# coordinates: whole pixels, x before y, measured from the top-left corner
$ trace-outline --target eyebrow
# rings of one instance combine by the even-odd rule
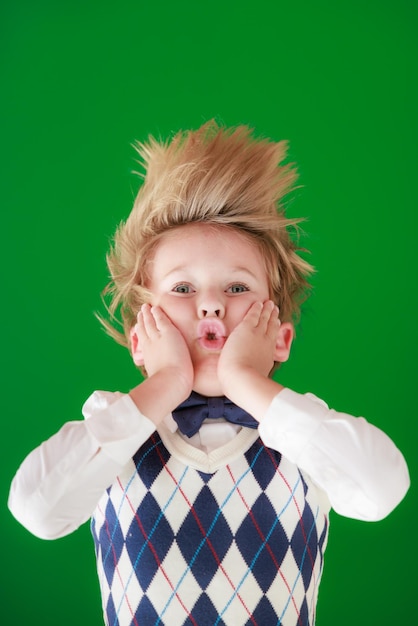
[[[236,274],[243,273],[251,276],[254,280],[258,280],[258,277],[249,269],[243,266],[237,266],[239,267],[234,267],[229,270],[232,273],[238,273]],[[162,280],[163,279],[169,278],[172,274],[184,272],[188,272],[190,270],[189,266],[183,265],[182,266],[178,266],[170,270],[162,276]]]
[[[232,272],[237,273],[245,273],[249,275],[256,280],[257,280],[257,277],[250,269],[240,266],[237,267],[232,269]]]

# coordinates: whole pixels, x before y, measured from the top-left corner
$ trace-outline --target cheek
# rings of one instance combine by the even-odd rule
[[[246,296],[231,299],[228,305],[228,316],[235,327],[239,322],[240,323],[248,311],[251,306],[258,300],[253,294],[250,293]]]
[[[190,316],[192,312],[192,308],[190,304],[186,299],[162,297],[152,304],[158,304],[174,324],[179,328],[190,325]]]

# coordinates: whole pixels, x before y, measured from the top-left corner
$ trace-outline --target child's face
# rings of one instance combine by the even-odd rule
[[[195,373],[193,389],[207,396],[222,394],[217,375],[217,365],[220,353],[228,336],[241,321],[253,302],[264,302],[269,299],[269,287],[264,260],[258,248],[237,231],[195,223],[179,227],[164,236],[159,243],[150,263],[148,287],[151,293],[151,304],[160,306],[183,336],[189,349]]]

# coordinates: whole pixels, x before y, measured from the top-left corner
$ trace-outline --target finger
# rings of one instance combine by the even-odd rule
[[[142,310],[140,310],[137,315],[137,320],[134,329],[136,333],[139,337],[143,338],[146,334],[142,312]]]
[[[143,304],[141,308],[141,312],[144,328],[146,335],[150,338],[155,337],[159,332],[156,323],[155,318],[153,314],[151,305],[147,304]]]
[[[257,327],[259,323],[260,318],[263,308],[263,302],[254,302],[250,307],[242,320],[253,327]]]
[[[275,304],[274,306],[267,324],[267,331],[266,331],[269,336],[276,337],[279,327],[280,329],[281,322],[279,318],[279,310],[278,308]]]
[[[147,315],[145,307],[147,305],[142,305],[142,306],[137,315],[137,321],[135,325],[135,331],[138,337],[142,343],[149,339],[149,331],[148,326],[146,322]]]
[[[158,306],[152,306],[151,309],[151,314],[153,317],[156,328],[161,332],[168,328],[173,326],[172,322],[162,309]]]
[[[267,331],[268,325],[271,319],[276,316],[274,312],[275,306],[274,302],[268,299],[263,305],[262,311],[261,311],[258,325],[263,329]]]

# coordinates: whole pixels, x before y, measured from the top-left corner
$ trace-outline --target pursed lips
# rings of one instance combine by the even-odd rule
[[[207,318],[200,321],[197,329],[197,333],[199,344],[204,348],[208,350],[220,350],[223,346],[226,340],[226,331],[224,325],[220,320],[213,318]]]

